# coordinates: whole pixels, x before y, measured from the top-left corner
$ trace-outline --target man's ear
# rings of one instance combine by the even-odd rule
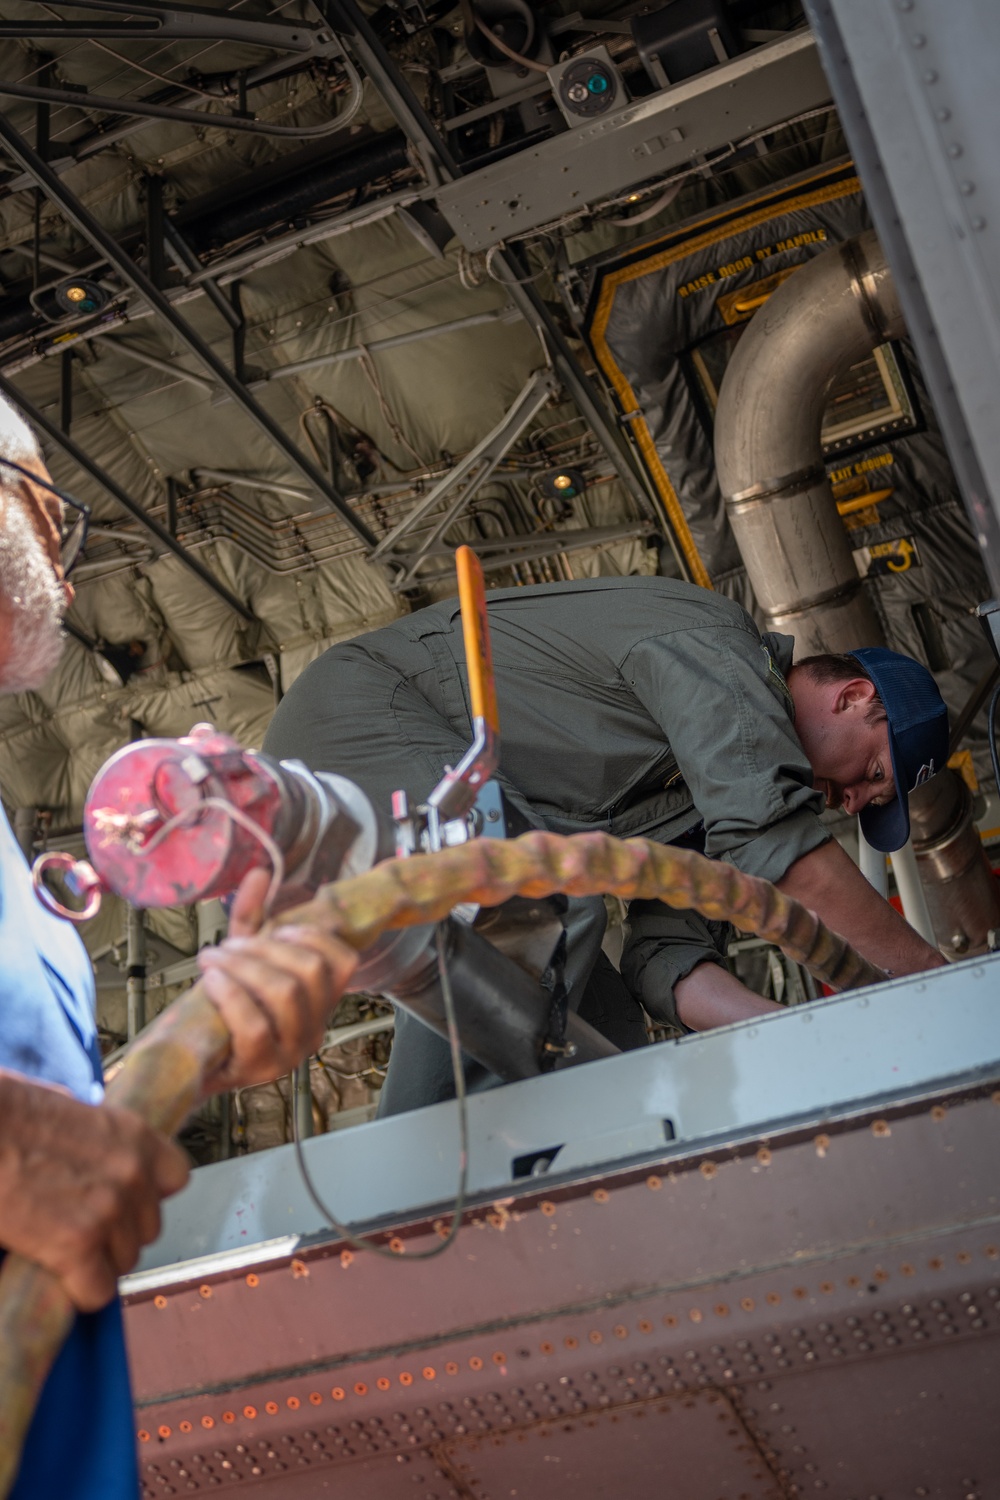
[[[854,678],[840,684],[834,707],[835,713],[855,710],[867,710],[876,695],[876,688],[868,678]]]

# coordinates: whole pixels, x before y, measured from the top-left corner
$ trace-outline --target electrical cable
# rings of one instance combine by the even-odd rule
[[[359,1239],[343,1224],[335,1218],[317,1190],[306,1163],[295,1108],[291,1110],[293,1140],[298,1168],[309,1197],[325,1221],[349,1247],[358,1251],[368,1251],[393,1260],[424,1261],[437,1257],[446,1251],[456,1238],[463,1219],[467,1190],[469,1151],[468,1110],[460,1042],[450,977],[447,965],[445,926],[443,922],[437,925],[435,936],[438,971],[446,1020],[458,1111],[459,1133],[459,1176],[451,1222],[440,1243],[427,1250],[411,1253],[400,1252],[381,1245],[370,1239]]]
[[[669,186],[666,191],[651,204],[640,211],[630,216],[612,217],[608,222],[616,226],[627,227],[645,222],[655,217],[675,200],[682,188],[684,179],[678,179]]]
[[[204,810],[219,811],[241,827],[260,843],[267,854],[272,866],[271,879],[264,904],[266,914],[285,879],[285,861],[279,846],[250,816],[223,798],[206,797],[170,817],[148,841],[133,851],[138,859],[147,857],[161,844],[168,835],[189,822]],[[130,836],[130,831],[124,825],[130,821],[136,826],[140,820],[127,814],[110,813],[104,816],[104,828],[108,831],[116,831],[122,839]],[[101,828],[100,814],[95,814],[95,827]],[[135,827],[133,834],[141,831],[141,827]],[[155,796],[155,777],[153,788]]]
[[[1000,684],[999,682],[991,698],[988,712],[987,723],[990,752],[994,777],[998,792],[1000,794],[1000,750],[998,750],[998,742],[996,720],[997,709],[1000,704]]]
[[[511,47],[496,34],[474,8],[471,0],[461,0],[460,10],[467,30],[478,30],[492,46],[523,68],[545,74],[548,70],[548,66],[528,58]]]
[[[520,278],[497,274],[493,264],[495,256],[505,246],[500,243],[489,248],[486,253],[485,260],[486,271],[490,279],[503,286],[516,285],[527,285],[538,281],[548,274],[552,273],[558,258],[559,246],[557,245],[551,254],[547,264],[535,273]]]
[[[213,95],[188,80],[175,80],[148,67],[142,62],[128,58],[118,53],[97,38],[92,38],[90,44],[125,66],[141,73],[152,80],[166,84],[171,87],[191,92],[208,101],[217,99],[218,95]]]
[[[336,60],[348,77],[350,94],[347,104],[332,120],[311,126],[282,125],[253,117],[248,119],[236,113],[217,112],[162,105],[146,99],[120,99],[63,87],[37,87],[0,79],[0,94],[41,103],[67,105],[82,111],[93,110],[136,118],[151,118],[260,135],[302,140],[326,138],[348,126],[362,107],[365,86],[349,57],[342,55]]]

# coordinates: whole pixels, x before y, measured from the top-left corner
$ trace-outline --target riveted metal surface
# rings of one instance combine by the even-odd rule
[[[447,1260],[406,1263],[406,1252],[432,1243],[433,1222],[399,1226],[400,1265],[344,1250],[331,1238],[248,1272],[199,1279],[129,1295],[133,1380],[140,1395],[222,1386],[258,1372],[287,1370],[320,1362],[327,1368],[355,1352],[439,1339],[451,1330],[537,1318],[553,1307],[594,1305],[647,1288],[674,1287],[750,1273],[755,1267],[819,1261],[845,1245],[888,1245],[953,1223],[995,1222],[1000,1211],[993,1153],[1000,1151],[1000,1109],[987,1097],[948,1107],[938,1103],[886,1118],[866,1116],[760,1145],[752,1139],[738,1149],[668,1158],[659,1174],[635,1168],[600,1180],[611,1202],[596,1202],[594,1179],[527,1189],[472,1212]]]
[[[935,1349],[932,1362],[911,1347],[886,1358],[888,1344],[905,1345],[911,1322],[897,1306],[884,1322],[864,1330],[884,1354],[844,1368],[819,1370],[806,1381],[781,1378],[746,1403],[748,1421],[767,1430],[774,1465],[799,1494],[821,1493],[839,1500],[928,1496],[986,1500],[997,1493],[998,1467],[995,1442],[988,1439],[996,1430],[1000,1345],[996,1339]],[[851,1440],[844,1442],[845,1429],[851,1430]],[[921,1309],[931,1319],[940,1315]]]
[[[982,1087],[974,1096],[951,1093],[716,1149],[667,1154],[661,1162],[549,1184],[474,1208],[447,1258],[421,1265],[406,1258],[435,1232],[434,1221],[393,1226],[404,1250],[397,1265],[322,1242],[270,1250],[273,1258],[133,1293],[126,1310],[147,1495],[209,1489],[239,1476],[273,1495],[540,1495],[572,1473],[577,1495],[617,1497],[612,1474],[636,1496],[659,1495],[666,1462],[684,1497],[792,1495],[823,1488],[845,1500],[876,1459],[891,1477],[897,1451],[912,1454],[898,1472],[929,1475],[932,1495],[996,1494],[1000,1476],[991,1405],[1000,1327],[1000,1205],[995,1164],[1000,1138],[1000,1091]],[[881,1477],[859,1499],[917,1494]],[[713,1464],[706,1469],[703,1417],[713,1409]],[[648,1425],[628,1415],[645,1409]]]
[[[781,1491],[730,1399],[719,1391],[702,1391],[637,1403],[626,1409],[547,1420],[525,1429],[464,1438],[444,1448],[457,1473],[484,1500],[506,1500],[506,1496],[546,1496],[548,1500],[576,1500],[582,1493],[603,1500],[620,1500],[624,1487],[633,1496],[669,1495],[672,1484],[682,1484],[684,1500],[779,1500]]]

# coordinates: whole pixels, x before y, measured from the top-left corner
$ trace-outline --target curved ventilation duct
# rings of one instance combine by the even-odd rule
[[[905,327],[890,273],[875,235],[871,231],[812,260],[788,279],[756,314],[740,340],[721,386],[715,424],[715,461],[728,515],[751,585],[771,628],[795,635],[800,654],[838,652],[884,643],[881,628],[861,584],[825,469],[820,434],[827,396],[836,378],[886,340],[902,335]]]
[[[869,355],[876,346],[906,332],[892,277],[874,232],[868,232],[815,258],[781,285],[755,317],[740,340],[721,386],[716,416],[715,457],[728,516],[752,586],[770,628],[794,634],[798,656],[886,644],[880,624],[860,582],[823,462],[821,426],[829,390],[840,374]],[[910,796],[913,846],[936,942],[947,957],[955,958],[985,951],[990,930],[1000,927],[1000,885],[992,875],[972,818],[972,798],[960,777],[946,768]]]

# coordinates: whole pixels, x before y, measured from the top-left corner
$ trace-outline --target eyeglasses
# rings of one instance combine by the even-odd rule
[[[67,577],[83,551],[87,537],[91,513],[90,507],[67,492],[53,485],[19,463],[4,457],[0,457],[0,464],[15,471],[30,482],[54,495],[74,513],[70,518],[64,518],[60,538],[60,556],[63,575]]]

